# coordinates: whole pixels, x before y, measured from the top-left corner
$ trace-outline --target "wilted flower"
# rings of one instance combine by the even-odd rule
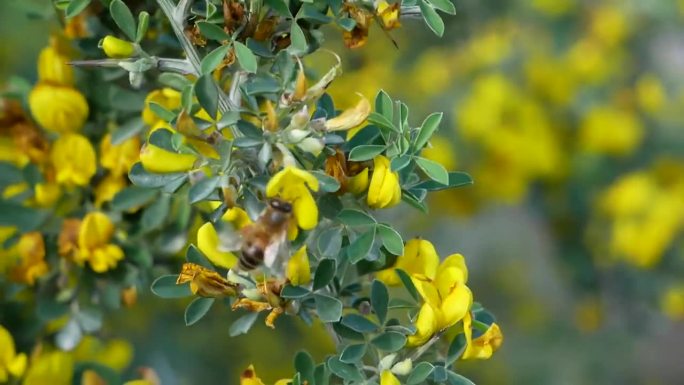
[[[80,131],[88,117],[89,109],[86,99],[78,90],[69,87],[54,85],[46,83],[38,83],[30,93],[28,99],[31,112],[36,121],[46,130],[58,133],[66,133]]]
[[[367,203],[371,208],[385,208],[393,206],[399,203],[401,199],[401,187],[399,183],[399,177],[397,172],[392,172],[389,159],[381,155],[377,155],[374,160],[374,167],[368,190]]]
[[[314,228],[318,222],[318,207],[310,191],[318,191],[319,185],[318,181],[315,176],[308,172],[291,166],[288,166],[274,175],[268,183],[266,189],[266,195],[269,197],[278,197],[292,204],[294,216],[299,227],[304,230],[309,230]]]
[[[400,17],[401,5],[399,1],[390,5],[387,1],[381,0],[377,5],[376,12],[380,19],[381,20],[382,28],[386,30],[390,30],[398,28],[401,26],[399,19]]]
[[[331,131],[339,131],[351,129],[363,123],[371,112],[371,107],[368,99],[361,95],[360,101],[352,108],[346,110],[337,116],[331,119],[328,119],[325,123],[326,130]]]
[[[90,212],[84,217],[79,229],[78,244],[78,248],[73,258],[76,263],[82,264],[86,261],[96,273],[102,273],[108,270],[115,268],[119,261],[124,258],[123,250],[117,245],[110,242],[114,232],[114,226],[110,219],[103,213],[99,212]]]
[[[356,23],[351,31],[343,30],[343,38],[345,45],[349,48],[358,48],[364,46],[368,39],[369,29],[374,16],[363,8],[350,3],[346,3],[345,8],[348,13],[350,18],[354,19]]]
[[[83,186],[87,185],[96,171],[96,157],[95,152],[89,140],[84,136],[77,134],[67,134],[58,138],[53,144],[51,151],[51,161],[56,171],[56,180],[59,184]]]
[[[16,248],[16,252],[19,257],[19,265],[15,266],[12,272],[12,277],[15,281],[24,283],[29,285],[33,285],[36,279],[48,273],[48,266],[45,260],[46,251],[43,237],[40,232],[32,232],[21,235]]]
[[[216,272],[199,265],[192,263],[184,263],[176,283],[181,284],[189,282],[191,291],[193,294],[205,297],[213,297],[232,296],[236,295],[236,287]]]

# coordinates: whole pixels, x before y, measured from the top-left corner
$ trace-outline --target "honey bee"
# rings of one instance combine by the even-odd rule
[[[239,269],[245,271],[253,270],[262,265],[272,269],[278,257],[283,251],[283,247],[286,242],[287,231],[292,217],[292,205],[288,202],[277,198],[269,199],[267,206],[255,222],[241,229],[240,234],[241,238],[239,250],[241,251],[238,264]]]

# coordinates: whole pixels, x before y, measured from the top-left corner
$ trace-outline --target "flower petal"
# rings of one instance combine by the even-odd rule
[[[200,250],[209,260],[214,265],[222,268],[229,269],[235,266],[237,262],[237,258],[232,252],[219,251],[219,240],[218,235],[212,223],[211,222],[207,222],[198,229],[197,236],[197,245]]]

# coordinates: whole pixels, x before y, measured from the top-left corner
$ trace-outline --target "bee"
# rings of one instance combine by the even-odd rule
[[[245,227],[240,230],[241,240],[240,250],[241,254],[239,258],[238,266],[241,270],[246,271],[254,270],[262,264],[268,268],[272,268],[277,258],[283,251],[283,246],[286,242],[287,231],[293,215],[293,211],[291,203],[285,201],[277,198],[269,199],[267,206],[255,222]]]

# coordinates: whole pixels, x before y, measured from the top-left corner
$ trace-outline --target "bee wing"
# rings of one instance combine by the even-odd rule
[[[282,233],[282,234],[265,248],[264,253],[264,265],[270,269],[273,267],[279,255],[283,255],[286,236],[286,233]]]
[[[218,250],[224,252],[230,252],[239,250],[242,246],[243,242],[243,238],[239,232],[229,226],[223,226],[217,231],[219,240]]]

